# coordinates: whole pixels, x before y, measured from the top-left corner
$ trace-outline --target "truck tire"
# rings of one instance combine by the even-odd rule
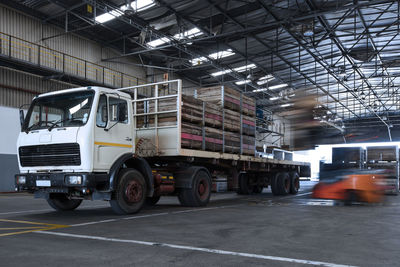
[[[147,197],[146,200],[146,205],[151,206],[153,206],[157,204],[160,199],[160,196],[154,196],[152,197]]]
[[[279,173],[277,173],[271,177],[271,185],[270,185],[272,193],[274,196],[279,195],[279,193],[277,187],[277,182],[279,177]]]
[[[278,173],[277,178],[276,184],[278,193],[280,195],[287,195],[290,191],[290,178],[288,173],[286,172],[280,172],[282,173]]]
[[[299,190],[300,186],[300,182],[298,173],[296,172],[292,172],[289,174],[290,178],[290,193],[293,194],[297,194]]]
[[[241,174],[239,177],[239,185],[238,194],[244,195],[248,195],[252,193],[253,193],[253,186],[249,185],[249,178],[245,174]]]
[[[48,204],[53,208],[56,210],[61,211],[68,211],[76,209],[82,202],[82,199],[70,199],[64,194],[50,194],[48,199],[47,200]]]
[[[191,188],[182,188],[179,193],[178,197],[181,205],[185,206],[196,207],[205,206],[208,204],[211,194],[211,178],[208,173],[204,170],[199,170],[195,175],[193,179]]]
[[[125,214],[131,214],[139,212],[145,203],[147,190],[146,185],[145,179],[141,173],[134,169],[122,169],[119,174],[118,184],[114,194],[110,202],[111,207],[115,213],[122,215]]]

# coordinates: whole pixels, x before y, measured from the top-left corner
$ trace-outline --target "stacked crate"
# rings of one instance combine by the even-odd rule
[[[225,153],[240,153],[248,155],[254,155],[255,143],[255,102],[252,98],[244,96],[239,92],[231,88],[224,86],[216,86],[214,87],[202,88],[197,90],[197,98],[206,102],[207,104],[212,103],[218,105],[223,109],[221,113],[223,118],[223,129]]]
[[[250,155],[254,156],[255,152],[255,142],[256,120],[256,104],[254,99],[246,96],[242,94],[242,125],[241,123],[242,129],[242,154]]]

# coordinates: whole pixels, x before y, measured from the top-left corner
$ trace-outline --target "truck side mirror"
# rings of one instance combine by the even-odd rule
[[[19,111],[19,114],[21,127],[22,129],[24,122],[24,112],[21,108]]]

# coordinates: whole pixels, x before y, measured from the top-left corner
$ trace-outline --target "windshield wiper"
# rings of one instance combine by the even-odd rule
[[[42,123],[42,121],[38,121],[38,122],[33,124],[30,126],[26,128],[25,132],[28,134],[31,129],[36,126],[40,126]]]
[[[57,120],[59,121],[52,122],[52,124],[48,129],[48,131],[51,131],[54,127],[60,123],[62,123],[70,120],[71,121],[83,119],[85,117],[77,117],[73,118],[68,118],[61,120],[63,119]]]

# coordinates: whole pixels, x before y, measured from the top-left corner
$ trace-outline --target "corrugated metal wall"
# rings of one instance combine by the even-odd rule
[[[114,57],[119,55],[111,49],[107,48],[102,49],[100,45],[96,43],[73,34],[67,34],[57,37],[41,41],[42,38],[53,36],[64,32],[62,30],[50,25],[43,25],[40,21],[25,15],[15,10],[0,5],[0,32],[6,33],[25,40],[77,57],[112,69],[118,71],[137,77],[142,80],[146,80],[145,70],[143,68],[130,65],[107,62],[102,62],[100,58]]]
[[[45,80],[41,77],[17,71],[11,69],[5,68],[0,67],[0,106],[17,107],[21,106],[23,104],[29,104],[34,96],[38,94],[47,92],[60,90],[73,87],[77,87],[76,85],[64,83],[56,81],[50,80]]]

